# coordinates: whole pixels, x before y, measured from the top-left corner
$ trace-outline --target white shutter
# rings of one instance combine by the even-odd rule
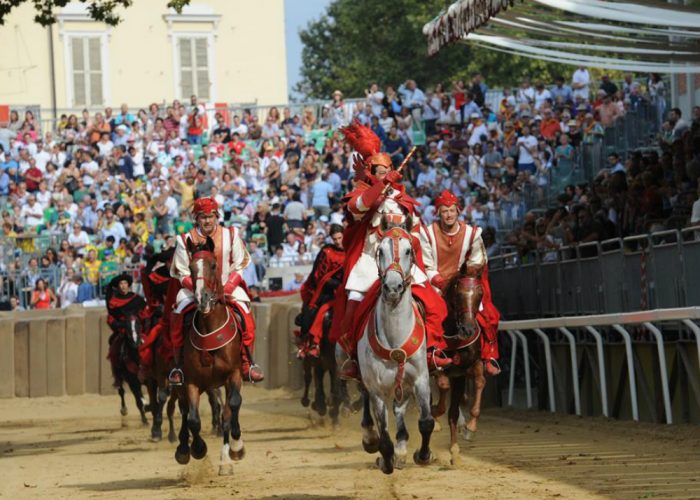
[[[98,38],[88,38],[89,56],[89,72],[90,78],[89,82],[90,94],[90,105],[103,105],[103,79],[101,53],[101,40]]]
[[[207,38],[178,38],[178,44],[180,71],[180,98],[188,100],[193,94],[204,100],[209,100],[211,83],[209,77],[208,42]]]
[[[196,83],[197,89],[196,93],[198,97],[203,100],[209,100],[210,94],[209,68],[208,53],[208,40],[205,38],[199,38],[195,39],[196,48],[195,53],[196,74],[197,78]]]
[[[101,41],[99,37],[71,37],[73,96],[73,105],[78,106],[104,105]]]
[[[77,106],[85,106],[87,96],[86,87],[85,68],[84,47],[83,38],[71,38],[72,59],[73,97],[73,104]]]

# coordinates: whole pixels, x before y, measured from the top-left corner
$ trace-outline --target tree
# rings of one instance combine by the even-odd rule
[[[515,84],[523,75],[551,81],[551,77],[567,70],[563,66],[492,51],[469,44],[456,44],[443,49],[433,57],[427,56],[427,42],[422,33],[422,26],[434,17],[445,5],[445,0],[394,0],[387,2],[372,0],[334,0],[319,19],[311,22],[299,34],[304,47],[302,53],[302,79],[295,90],[309,97],[327,98],[336,88],[351,96],[362,96],[369,83],[375,81],[382,85],[397,85],[410,78],[415,80],[422,89],[442,81],[450,91],[452,81],[459,79],[468,80],[473,72],[480,71],[490,86]]]
[[[5,20],[12,10],[25,3],[32,2],[36,11],[35,21],[43,26],[47,26],[55,23],[56,19],[55,14],[56,10],[66,6],[72,0],[0,0],[0,25],[4,24]],[[133,3],[133,0],[78,0],[82,3],[86,4],[90,15],[94,20],[103,22],[109,25],[115,26],[121,22],[121,16],[117,11],[118,7],[127,8]],[[170,0],[167,5],[180,13],[183,7],[189,4],[191,0]]]

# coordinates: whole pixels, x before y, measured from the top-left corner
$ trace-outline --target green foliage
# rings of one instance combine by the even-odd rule
[[[553,76],[560,73],[568,77],[572,71],[571,67],[495,52],[469,44],[456,44],[445,48],[432,58],[427,55],[427,42],[422,32],[423,25],[434,17],[445,5],[445,0],[394,0],[390,2],[371,0],[334,0],[320,18],[311,22],[299,35],[304,46],[302,54],[302,79],[295,90],[309,97],[326,98],[337,88],[349,96],[362,96],[369,83],[375,81],[381,85],[397,85],[410,78],[415,80],[422,89],[443,81],[448,91],[455,79],[468,79],[474,71],[482,72],[489,86],[514,85],[524,76],[551,81]]]
[[[0,25],[3,25],[6,18],[13,9],[25,3],[31,2],[36,10],[35,22],[44,26],[50,25],[56,23],[56,10],[66,6],[72,0],[0,0]],[[114,26],[120,23],[122,19],[117,9],[130,7],[134,0],[78,0],[82,3],[87,4],[87,8],[90,15],[94,20],[102,22],[109,25]],[[185,5],[189,4],[191,0],[170,0],[167,6],[175,9],[179,13]],[[143,2],[153,0],[137,0]]]

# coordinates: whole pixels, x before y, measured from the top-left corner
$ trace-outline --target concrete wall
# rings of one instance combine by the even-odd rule
[[[86,393],[114,394],[109,362],[106,358],[108,350],[108,339],[111,332],[106,321],[106,310],[102,308],[84,308],[74,306],[65,310],[35,311],[12,313],[0,313],[0,398],[74,395]],[[253,305],[257,333],[255,359],[265,370],[267,377],[262,386],[268,388],[286,387],[297,388],[301,386],[301,371],[292,343],[295,316],[300,311],[300,302],[296,301],[267,302]]]
[[[134,2],[130,8],[120,11],[123,22],[114,28],[93,21],[87,16],[84,4],[73,2],[63,9],[56,9],[57,21],[52,30],[55,71],[56,105],[59,109],[79,107],[72,97],[70,68],[72,58],[68,39],[74,36],[96,36],[101,38],[102,53],[104,102],[95,106],[129,104],[132,108],[183,97],[178,88],[177,70],[179,63],[173,41],[179,36],[199,36],[208,38],[208,53],[212,90],[209,102],[280,104],[287,103],[286,53],[283,0],[196,0],[178,16],[167,8],[167,0]],[[4,62],[0,70],[0,105],[40,105],[47,114],[51,109],[50,30],[34,22],[35,9],[30,1],[12,11],[0,29],[0,42]]]

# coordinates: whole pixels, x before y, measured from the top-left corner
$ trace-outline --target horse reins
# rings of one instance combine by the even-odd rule
[[[378,269],[380,280],[383,282],[388,272],[393,271],[399,274],[403,282],[405,288],[408,288],[412,278],[410,266],[407,274],[401,266],[400,260],[399,241],[402,239],[407,239],[411,245],[411,266],[413,265],[414,259],[414,254],[412,242],[412,237],[409,232],[402,228],[398,227],[394,227],[383,233],[379,233],[380,239],[388,238],[391,240],[392,248],[392,263],[384,270]]]

